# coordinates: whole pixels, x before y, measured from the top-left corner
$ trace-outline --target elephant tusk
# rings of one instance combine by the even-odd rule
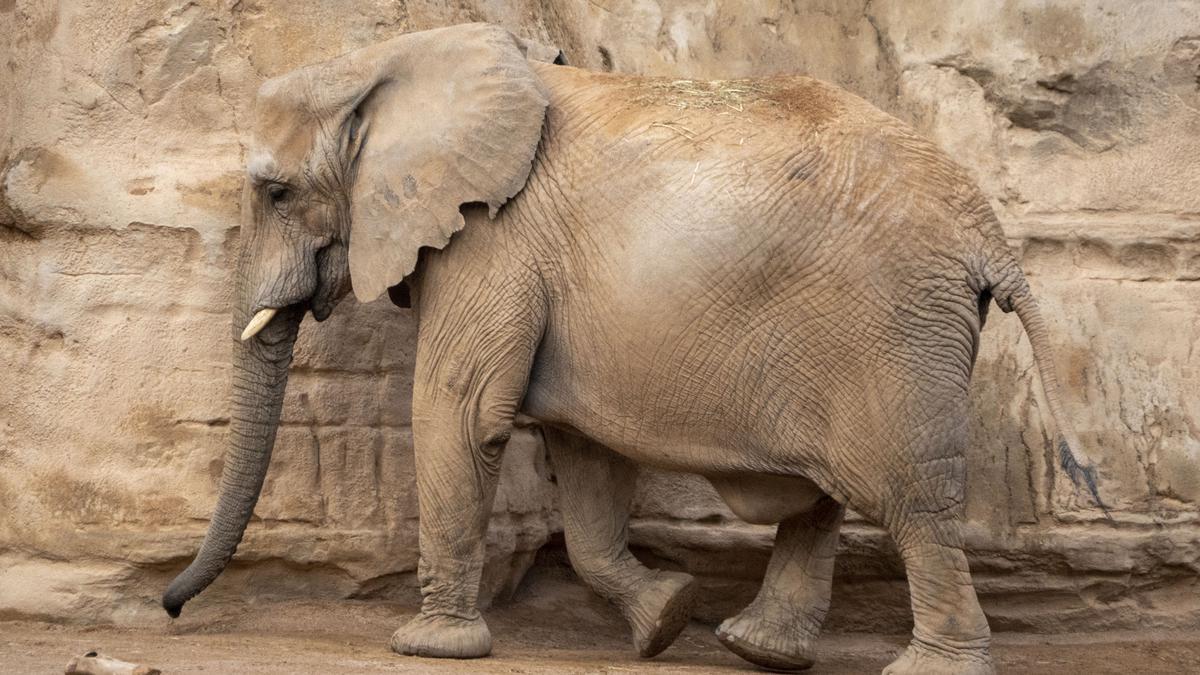
[[[256,314],[247,325],[241,335],[241,340],[246,341],[261,331],[273,318],[278,312],[278,308],[265,308],[256,313]]]

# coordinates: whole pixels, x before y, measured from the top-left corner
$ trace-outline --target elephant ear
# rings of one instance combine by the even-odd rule
[[[469,24],[405,35],[342,57],[334,83],[363,75],[359,90],[343,100],[350,108],[351,152],[358,144],[350,197],[349,265],[354,293],[361,302],[371,301],[413,272],[421,247],[442,248],[465,223],[459,207],[468,203],[486,203],[493,219],[501,206],[523,188],[532,166],[548,102],[545,91],[523,54],[522,46],[506,30],[485,24]]]

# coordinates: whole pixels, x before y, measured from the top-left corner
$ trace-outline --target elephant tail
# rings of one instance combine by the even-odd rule
[[[1010,255],[1004,281],[992,287],[993,296],[1003,311],[1015,311],[1029,340],[1049,410],[1059,431],[1056,448],[1059,464],[1077,490],[1085,487],[1097,506],[1109,517],[1108,507],[1102,500],[1098,491],[1096,465],[1083,450],[1071,419],[1064,409],[1058,374],[1053,358],[1054,353],[1043,316],[1024,276]]]

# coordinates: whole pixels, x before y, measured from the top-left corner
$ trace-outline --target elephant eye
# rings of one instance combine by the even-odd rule
[[[267,192],[269,198],[273,205],[278,205],[289,197],[289,189],[285,186],[278,184],[273,184],[268,187]]]
[[[279,183],[269,183],[265,189],[265,196],[271,207],[279,218],[286,219],[289,217],[289,203],[292,196],[292,190],[286,185]]]

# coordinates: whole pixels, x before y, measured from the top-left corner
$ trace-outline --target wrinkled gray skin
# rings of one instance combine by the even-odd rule
[[[743,520],[779,524],[775,550],[758,598],[717,630],[724,645],[754,663],[778,669],[805,669],[828,605],[837,532],[847,504],[889,530],[906,564],[915,621],[913,640],[886,673],[992,673],[988,627],[972,587],[961,538],[968,383],[989,301],[1017,312],[1027,332],[1059,430],[1064,469],[1094,491],[1094,473],[1063,413],[1042,317],[990,208],[962,170],[899,122],[836,87],[801,77],[707,83],[603,75],[527,60],[526,47],[498,28],[476,24],[413,34],[271,80],[259,92],[244,201],[244,239],[233,312],[235,338],[265,308],[279,313],[235,347],[231,444],[212,526],[194,563],[173,582],[162,601],[172,616],[216,577],[233,555],[258,497],[274,440],[293,342],[306,309],[321,321],[350,287],[365,302],[406,281],[419,319],[413,422],[420,514],[422,610],[391,639],[399,653],[464,658],[489,654],[492,639],[476,607],[483,538],[505,442],[518,416],[541,423],[559,481],[567,548],[580,577],[625,612],[639,653],[649,657],[667,647],[685,625],[695,592],[690,575],[646,569],[625,547],[631,490],[639,463],[703,474]]]

